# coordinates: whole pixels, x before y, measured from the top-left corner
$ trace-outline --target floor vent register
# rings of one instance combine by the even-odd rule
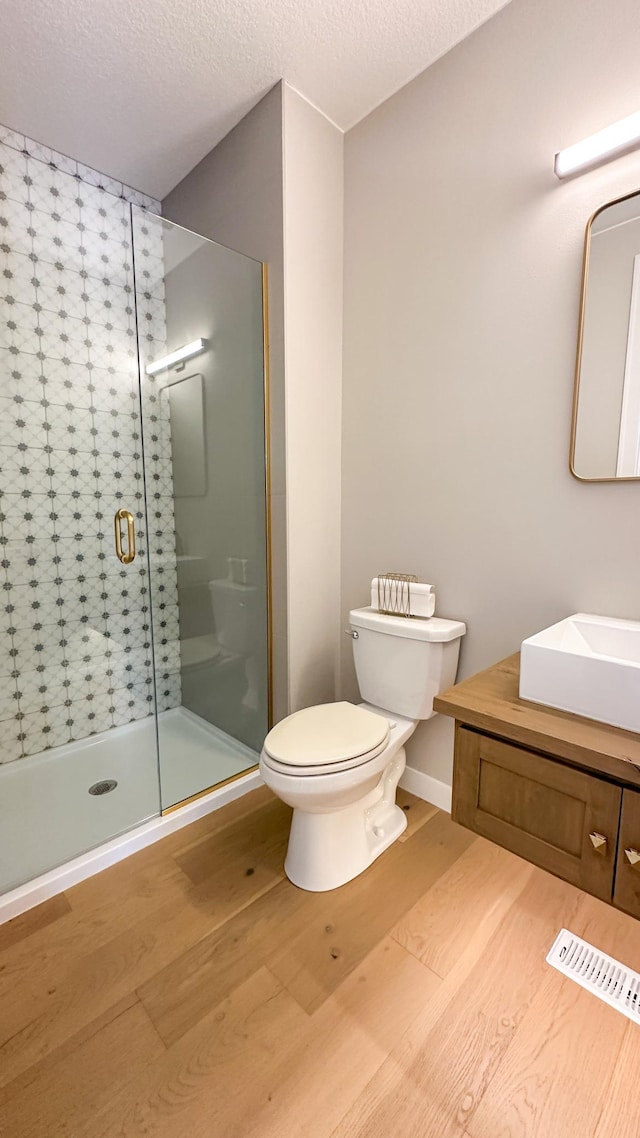
[[[635,1022],[640,1024],[640,974],[590,944],[566,929],[561,929],[546,958],[547,962],[559,971]]]

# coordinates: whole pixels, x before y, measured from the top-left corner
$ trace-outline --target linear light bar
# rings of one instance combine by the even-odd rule
[[[640,111],[623,119],[556,154],[554,168],[556,176],[560,179],[610,159],[640,144]]]
[[[200,338],[149,364],[145,368],[146,374],[150,375],[154,375],[160,371],[168,369],[181,362],[203,352],[207,346],[207,340]]]

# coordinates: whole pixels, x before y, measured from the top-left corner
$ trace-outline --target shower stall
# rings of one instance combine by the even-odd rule
[[[168,222],[140,204],[140,195],[6,131],[0,134],[0,643],[0,894],[254,768],[269,723],[270,689],[268,609],[263,265]]]

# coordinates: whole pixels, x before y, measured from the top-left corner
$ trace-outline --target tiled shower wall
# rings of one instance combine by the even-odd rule
[[[155,210],[158,203],[0,126],[0,762],[10,761],[150,715],[154,707],[150,599],[155,603],[158,707],[162,710],[180,704],[177,594],[170,448],[167,417],[156,402],[152,385],[144,391],[152,575],[147,569],[130,204]],[[157,225],[136,222],[140,270],[136,293],[142,333],[162,355],[164,332],[162,248]],[[131,566],[123,567],[114,554],[113,515],[121,505],[135,514],[139,555]]]

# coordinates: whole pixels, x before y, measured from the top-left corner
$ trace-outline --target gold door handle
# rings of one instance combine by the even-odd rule
[[[625,849],[624,853],[629,863],[633,866],[640,862],[640,851],[632,847]]]
[[[121,508],[115,514],[114,521],[116,554],[121,563],[127,565],[133,562],[136,556],[134,519],[132,514],[129,510]],[[127,522],[127,552],[123,552],[121,524],[122,520]]]
[[[606,836],[597,832],[590,832],[589,837],[594,848],[598,853],[605,854],[607,850],[608,841]]]

